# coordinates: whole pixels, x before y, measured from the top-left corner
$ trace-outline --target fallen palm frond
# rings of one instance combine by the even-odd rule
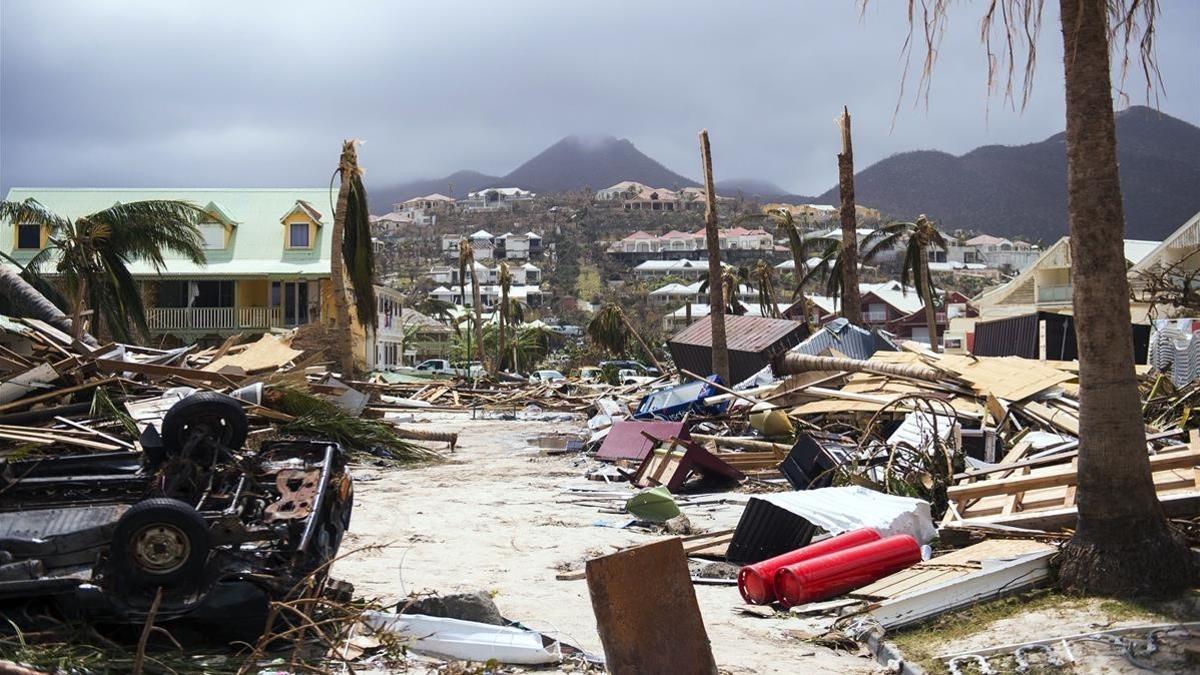
[[[110,419],[120,424],[124,431],[134,438],[138,437],[138,430],[135,421],[122,406],[118,406],[112,399],[106,388],[98,387],[94,392],[89,414],[94,417]]]
[[[337,442],[350,451],[367,453],[403,462],[443,460],[443,456],[435,451],[405,440],[398,434],[393,426],[385,421],[352,416],[327,399],[291,385],[276,385],[271,387],[272,407],[296,418],[279,426],[280,431],[293,434],[317,436]]]

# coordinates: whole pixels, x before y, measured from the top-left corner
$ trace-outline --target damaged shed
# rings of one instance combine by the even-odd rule
[[[786,351],[797,345],[809,335],[805,323],[788,320],[748,316],[726,315],[725,319],[731,383],[741,382],[754,375],[770,364],[773,357]],[[711,371],[712,357],[712,342],[711,317],[705,317],[679,332],[667,342],[673,359],[679,368],[697,373],[707,373]]]

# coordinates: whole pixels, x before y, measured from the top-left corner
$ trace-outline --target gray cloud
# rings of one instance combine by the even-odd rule
[[[712,137],[717,178],[760,177],[805,194],[822,191],[835,181],[836,115],[844,103],[853,113],[859,166],[908,149],[937,149],[960,153],[982,144],[1034,142],[1062,129],[1061,49],[1056,12],[1047,7],[1034,92],[1025,112],[1014,112],[997,96],[985,96],[985,56],[977,38],[979,3],[955,4],[934,76],[928,109],[912,100],[913,82],[891,129],[902,67],[898,54],[906,32],[901,2],[874,0],[862,17],[854,0],[716,3],[611,1],[607,2],[205,2],[6,0],[0,6],[0,188],[22,185],[321,185],[327,181],[343,137],[363,138],[362,159],[372,183],[439,176],[464,167],[502,174],[568,133],[609,133],[626,138],[670,168],[698,176],[697,130],[707,127]],[[1158,55],[1166,85],[1163,111],[1200,124],[1200,87],[1194,67],[1194,37],[1200,27],[1200,3],[1170,3],[1158,24]],[[1141,103],[1143,83],[1132,77],[1126,86]]]

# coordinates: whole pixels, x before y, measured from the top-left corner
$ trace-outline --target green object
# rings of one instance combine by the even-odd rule
[[[643,490],[626,501],[626,510],[632,515],[642,520],[654,522],[665,522],[680,515],[681,513],[670,492],[664,485]]]
[[[173,251],[163,250],[164,267],[162,276],[168,278],[223,279],[242,277],[261,278],[269,276],[273,279],[303,277],[310,279],[329,276],[334,203],[338,192],[327,188],[297,189],[247,188],[198,189],[188,188],[129,189],[13,188],[7,194],[8,201],[21,201],[31,196],[53,213],[71,220],[112,206],[116,203],[168,199],[188,201],[198,206],[213,206],[215,220],[235,224],[227,248],[206,250],[207,265],[198,264]],[[303,201],[319,214],[321,223],[311,249],[285,249],[281,218],[297,208],[297,201]],[[13,250],[12,224],[0,222],[0,241],[5,242],[2,250],[23,264],[38,251],[32,250]],[[126,266],[134,277],[159,279],[158,272],[148,259],[134,258]],[[53,269],[55,259],[47,262],[46,270]]]

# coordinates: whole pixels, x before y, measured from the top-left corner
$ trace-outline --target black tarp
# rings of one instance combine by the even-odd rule
[[[1032,359],[1039,359],[1039,324],[1044,321],[1046,325],[1046,358],[1050,360],[1073,360],[1078,359],[1074,316],[1049,312],[1038,312],[996,320],[975,323],[972,353],[977,356],[1017,356]],[[1134,345],[1135,364],[1146,364],[1150,337],[1150,326],[1142,324],[1131,324],[1131,333]]]

